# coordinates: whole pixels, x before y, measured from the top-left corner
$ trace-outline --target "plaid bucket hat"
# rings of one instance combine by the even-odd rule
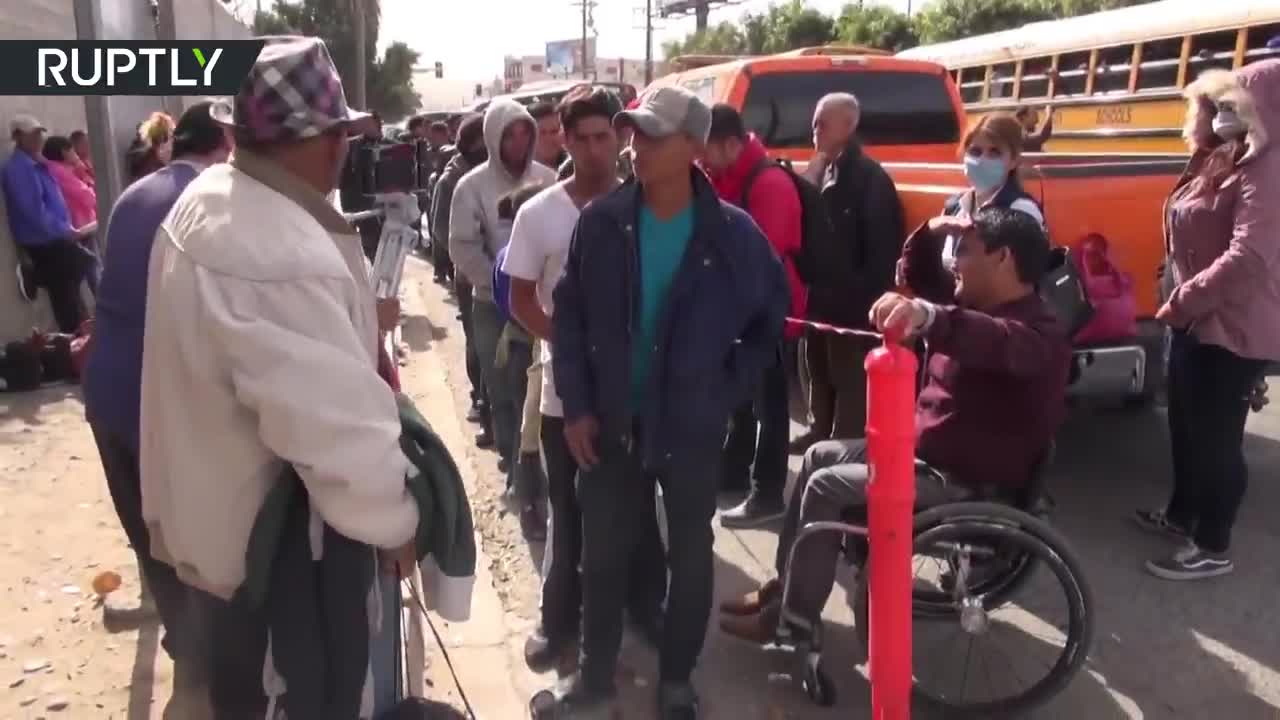
[[[320,38],[297,36],[274,36],[262,38],[266,43],[234,98],[217,101],[210,107],[210,114],[218,122],[232,127],[255,142],[283,142],[314,137],[338,125],[367,118],[368,114],[351,109],[347,104],[341,79],[324,42]]]

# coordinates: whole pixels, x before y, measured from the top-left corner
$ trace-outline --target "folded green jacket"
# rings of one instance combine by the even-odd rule
[[[419,507],[419,521],[415,539],[418,560],[422,566],[424,603],[452,622],[468,619],[476,560],[473,519],[460,473],[448,449],[407,396],[397,394],[402,429],[401,447],[414,469],[406,478],[406,486]],[[289,512],[294,504],[307,501],[305,489],[290,466],[268,494],[254,522],[246,552],[246,579],[236,593],[236,600],[255,608],[263,607],[270,584],[269,580]]]

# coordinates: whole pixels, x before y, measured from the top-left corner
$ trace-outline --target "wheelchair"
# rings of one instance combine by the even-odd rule
[[[1092,594],[1079,559],[1065,538],[1046,522],[1054,506],[1045,484],[1053,452],[1052,446],[1037,463],[1029,483],[1018,492],[983,491],[915,514],[913,534],[913,563],[918,574],[920,559],[935,561],[939,569],[931,578],[917,575],[912,591],[913,705],[944,718],[1017,718],[1050,701],[1070,683],[1086,661],[1094,633],[1095,617]],[[836,689],[822,662],[821,623],[809,641],[787,647],[787,628],[779,631],[780,645],[801,663],[793,677],[816,705],[831,706],[836,702]],[[869,648],[868,574],[860,571],[852,596],[857,634],[864,650]],[[794,558],[806,538],[818,533],[837,532],[848,540],[866,536],[867,528],[843,521],[807,524],[799,533],[791,552]],[[1047,582],[1057,585],[1065,615],[1061,622],[1043,619],[1042,593],[1029,591],[1039,569]],[[1006,654],[994,664],[989,654],[974,655],[975,642],[1003,635],[1024,645],[1022,653]],[[1021,682],[1035,674],[1025,688],[1012,691],[1002,688],[993,693],[971,694],[978,684],[1014,680]],[[946,629],[953,631],[960,641],[922,646],[923,641]],[[1008,610],[1017,625],[1001,623],[994,616]],[[940,662],[946,664],[938,679],[926,671]],[[850,545],[847,541],[845,557],[856,564]]]

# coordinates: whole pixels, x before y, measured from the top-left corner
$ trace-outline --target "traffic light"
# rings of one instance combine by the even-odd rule
[[[480,83],[475,83],[475,97],[479,98],[483,96],[483,85]]]
[[[437,61],[434,65],[435,75],[437,79],[443,79],[443,62]]]

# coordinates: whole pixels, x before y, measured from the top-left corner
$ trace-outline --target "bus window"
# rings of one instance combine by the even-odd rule
[[[1014,98],[1015,64],[1011,62],[993,65],[990,86],[988,90],[988,100],[1009,99]]]
[[[1238,30],[1229,30],[1198,35],[1192,38],[1191,56],[1188,61],[1188,83],[1193,80],[1206,70],[1214,68],[1231,70],[1234,66],[1235,53]]]
[[[1248,28],[1248,33],[1245,60],[1245,64],[1265,59],[1280,57],[1280,22]]]
[[[1059,59],[1057,80],[1055,93],[1057,97],[1085,95],[1089,69],[1090,51],[1063,54]]]
[[[825,95],[835,92],[849,92],[859,98],[862,110],[857,136],[867,145],[955,143],[959,140],[960,129],[944,75],[921,72],[857,71],[764,72],[751,78],[741,114],[747,129],[756,132],[766,146],[772,149],[812,148],[812,116],[818,101]]]
[[[959,90],[963,103],[979,103],[982,99],[982,93],[985,80],[985,66],[978,66],[963,69],[960,73]]]
[[[1176,88],[1183,41],[1181,37],[1143,42],[1142,57],[1137,80],[1137,88],[1139,92],[1147,90],[1164,90]]]
[[[1052,66],[1052,57],[1040,57],[1023,60],[1023,68],[1019,95],[1020,99],[1032,99],[1049,97],[1049,79]]]
[[[1132,45],[1108,47],[1099,51],[1098,63],[1095,71],[1094,94],[1115,94],[1128,92],[1129,80],[1133,49]]]

